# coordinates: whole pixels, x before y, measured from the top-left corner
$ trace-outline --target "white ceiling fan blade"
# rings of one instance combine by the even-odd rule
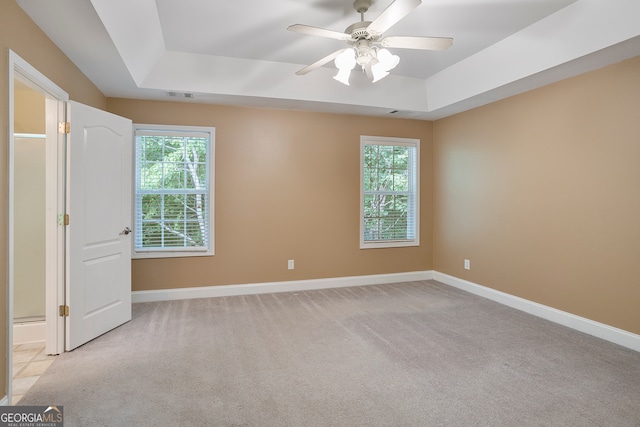
[[[335,39],[344,41],[349,39],[352,37],[348,34],[344,33],[306,25],[300,24],[295,24],[288,27],[287,30],[294,32],[323,37]]]
[[[421,0],[396,0],[383,11],[367,28],[370,33],[381,34],[398,22],[421,4]]]
[[[447,50],[453,43],[453,39],[445,37],[423,37],[401,36],[390,36],[381,40],[380,43],[385,47],[410,49],[431,50]]]
[[[304,75],[326,64],[333,60],[339,55],[347,49],[345,48],[334,52],[331,54],[296,72],[295,75]]]

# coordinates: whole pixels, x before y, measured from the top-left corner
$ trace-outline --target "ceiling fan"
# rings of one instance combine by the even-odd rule
[[[340,49],[304,68],[296,72],[297,75],[304,75],[334,60],[340,72],[333,78],[347,85],[350,73],[357,63],[374,82],[385,77],[399,62],[399,57],[390,53],[386,48],[397,48],[427,50],[445,50],[452,45],[454,39],[445,37],[393,36],[384,37],[381,35],[421,4],[421,0],[396,0],[392,3],[373,21],[364,21],[364,14],[370,8],[372,0],[355,0],[353,4],[354,9],[361,15],[361,21],[350,25],[344,32],[340,32],[301,24],[292,25],[286,28],[290,31],[345,41],[350,47]]]

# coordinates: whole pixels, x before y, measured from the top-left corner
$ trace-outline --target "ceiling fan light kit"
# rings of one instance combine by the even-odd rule
[[[452,38],[436,37],[402,36],[395,36],[381,37],[383,33],[407,15],[414,9],[421,4],[421,0],[396,0],[390,5],[373,21],[364,21],[364,14],[371,5],[371,0],[355,0],[353,4],[354,9],[361,15],[361,21],[350,25],[343,33],[331,30],[299,24],[289,26],[287,30],[301,33],[340,40],[348,43],[350,47],[345,49],[341,49],[296,72],[297,75],[303,75],[334,60],[335,64],[339,71],[334,79],[349,86],[349,76],[355,65],[359,65],[371,80],[375,82],[387,76],[391,70],[398,65],[400,58],[388,51],[386,47],[427,50],[443,50],[449,48],[453,42]]]

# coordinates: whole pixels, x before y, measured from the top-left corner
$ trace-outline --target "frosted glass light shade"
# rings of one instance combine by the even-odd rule
[[[355,66],[356,64],[355,52],[354,49],[347,49],[335,58],[335,64],[338,69],[338,74],[333,78],[336,80],[346,85],[349,85],[349,79],[351,71]]]
[[[377,53],[377,57],[379,62],[383,67],[385,71],[390,71],[398,65],[399,61],[399,57],[390,53],[387,49],[380,49]]]

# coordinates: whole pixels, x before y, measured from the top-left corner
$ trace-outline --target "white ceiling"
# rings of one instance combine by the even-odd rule
[[[294,72],[344,46],[344,42],[286,31],[289,25],[297,23],[341,31],[361,18],[352,7],[352,0],[90,0],[17,0],[18,4],[92,81],[108,97],[158,99],[374,115],[387,115],[397,109],[396,116],[424,119],[436,119],[640,54],[640,0],[427,0],[384,34],[391,35],[453,37],[455,43],[448,51],[433,52],[392,49],[400,58],[400,63],[387,78],[373,84],[361,72],[351,76],[351,86],[345,86],[330,78],[337,72],[331,63],[304,76],[295,76]],[[364,18],[371,21],[390,4],[392,0],[375,0]],[[193,93],[192,100],[181,97],[184,92]],[[168,97],[167,91],[178,92],[178,98]]]

